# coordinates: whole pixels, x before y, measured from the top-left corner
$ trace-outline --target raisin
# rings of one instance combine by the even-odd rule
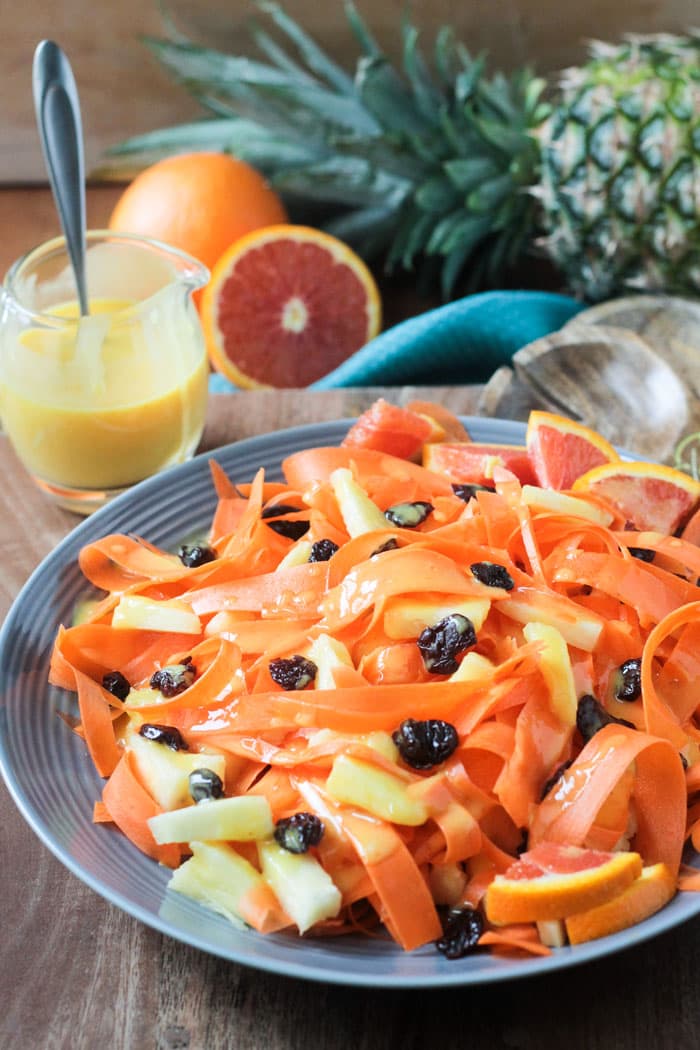
[[[507,569],[503,565],[484,561],[472,564],[470,567],[472,573],[479,582],[488,586],[500,588],[507,590],[512,590],[515,585],[513,580]]]
[[[621,701],[630,702],[639,698],[641,694],[641,659],[630,659],[622,663],[616,674],[614,692],[615,698]]]
[[[290,658],[282,658],[271,660],[269,664],[269,672],[272,679],[286,691],[303,689],[315,679],[317,672],[316,664],[300,655],[295,655]]]
[[[104,675],[102,679],[102,687],[120,700],[124,701],[130,693],[131,685],[123,674],[118,671],[112,671]]]
[[[392,738],[398,749],[402,760],[415,769],[429,769],[445,761],[455,750],[459,742],[457,731],[453,725],[445,721],[437,719],[425,720],[415,720],[410,718],[403,721],[397,730],[392,734]]]
[[[261,512],[261,517],[264,519],[278,517],[286,514],[299,512],[302,508],[291,505],[279,503],[280,504],[272,504],[263,508]]]
[[[181,545],[179,553],[179,557],[182,563],[187,567],[194,568],[212,561],[217,558],[216,550],[206,545],[194,544],[196,545]]]
[[[655,551],[645,548],[633,547],[629,547],[628,550],[631,556],[644,562],[649,563],[653,562],[655,557]]]
[[[180,663],[166,666],[156,672],[151,676],[150,683],[151,688],[159,690],[166,698],[171,698],[181,693],[191,686],[196,676],[196,668],[192,661],[192,657],[188,656]]]
[[[321,562],[328,561],[338,551],[339,547],[335,542],[327,538],[323,538],[313,543],[309,558],[309,562]]]
[[[421,652],[426,669],[433,674],[452,674],[459,666],[454,656],[465,649],[475,645],[477,640],[475,630],[471,620],[459,613],[454,613],[445,617],[435,625],[424,629],[417,640],[418,647]]]
[[[274,832],[274,838],[281,847],[294,854],[302,854],[307,852],[311,846],[317,846],[321,840],[325,830],[323,822],[316,815],[306,812],[299,812],[288,818],[282,819],[276,822]]]
[[[619,724],[632,729],[637,727],[629,721],[615,717],[608,713],[594,696],[586,693],[578,702],[576,718],[576,724],[584,742],[588,742],[600,729],[609,724]]]
[[[573,763],[573,759],[569,759],[559,765],[545,783],[542,788],[540,796],[540,802],[545,798],[558,782],[566,771]]]
[[[174,751],[188,750],[188,746],[184,740],[179,730],[175,727],[157,724],[143,723],[139,729],[139,734],[146,739],[159,743],[169,748]]]
[[[425,521],[434,508],[431,503],[424,501],[417,501],[413,502],[404,502],[395,504],[385,510],[385,517],[393,524],[402,528],[415,528]]]
[[[389,551],[398,549],[399,545],[397,541],[394,537],[391,537],[375,549],[369,556],[372,557]]]
[[[295,541],[303,537],[310,528],[310,522],[307,520],[289,520],[282,519],[266,522],[267,527],[282,536],[291,540]]]
[[[189,773],[189,791],[192,798],[195,803],[214,800],[223,796],[223,783],[220,777],[212,770],[208,768],[198,768]]]
[[[472,908],[465,907],[460,909],[449,909],[443,927],[443,935],[435,944],[438,951],[444,954],[446,958],[452,960],[461,958],[476,948],[484,928],[484,922],[480,913]]]
[[[452,484],[452,489],[455,495],[466,503],[475,497],[479,491],[494,492],[494,488],[474,483],[461,483],[459,484]]]

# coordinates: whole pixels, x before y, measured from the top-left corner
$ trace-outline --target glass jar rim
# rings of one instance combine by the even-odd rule
[[[202,287],[209,280],[209,269],[193,256],[165,242],[143,235],[105,229],[86,230],[86,240],[88,248],[93,243],[123,243],[158,253],[180,264],[180,271],[172,276],[180,278],[190,285],[192,290]],[[5,276],[1,287],[7,295],[11,297],[14,305],[23,315],[39,324],[52,327],[75,327],[78,319],[32,309],[18,297],[15,285],[22,273],[32,264],[63,252],[68,260],[66,237],[59,235],[31,248],[12,263]]]

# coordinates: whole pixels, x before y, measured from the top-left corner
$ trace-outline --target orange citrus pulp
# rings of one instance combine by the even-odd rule
[[[233,243],[218,261],[203,296],[201,314],[210,360],[215,368],[234,383],[244,387],[304,387],[326,375],[378,333],[381,317],[380,296],[374,279],[362,260],[343,242],[314,228],[291,225],[275,225],[251,233]]]

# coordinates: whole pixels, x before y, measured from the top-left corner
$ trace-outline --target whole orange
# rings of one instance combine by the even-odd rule
[[[109,221],[109,228],[116,231],[134,233],[157,238],[192,255],[211,268],[229,245],[244,234],[261,227],[288,221],[282,202],[260,173],[248,164],[224,154],[209,151],[177,155],[157,162],[140,173],[126,189],[118,201]]]

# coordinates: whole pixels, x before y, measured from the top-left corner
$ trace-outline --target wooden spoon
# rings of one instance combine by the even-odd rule
[[[536,341],[518,351],[512,359],[514,374],[510,384],[501,369],[490,381],[481,402],[482,411],[498,415],[516,410],[520,418],[526,418],[530,408],[539,407],[563,414],[594,428],[614,443],[634,450],[638,454],[658,460],[669,460],[680,437],[688,428],[691,417],[688,393],[676,372],[637,334],[615,326],[589,325],[573,321],[560,331]]]

